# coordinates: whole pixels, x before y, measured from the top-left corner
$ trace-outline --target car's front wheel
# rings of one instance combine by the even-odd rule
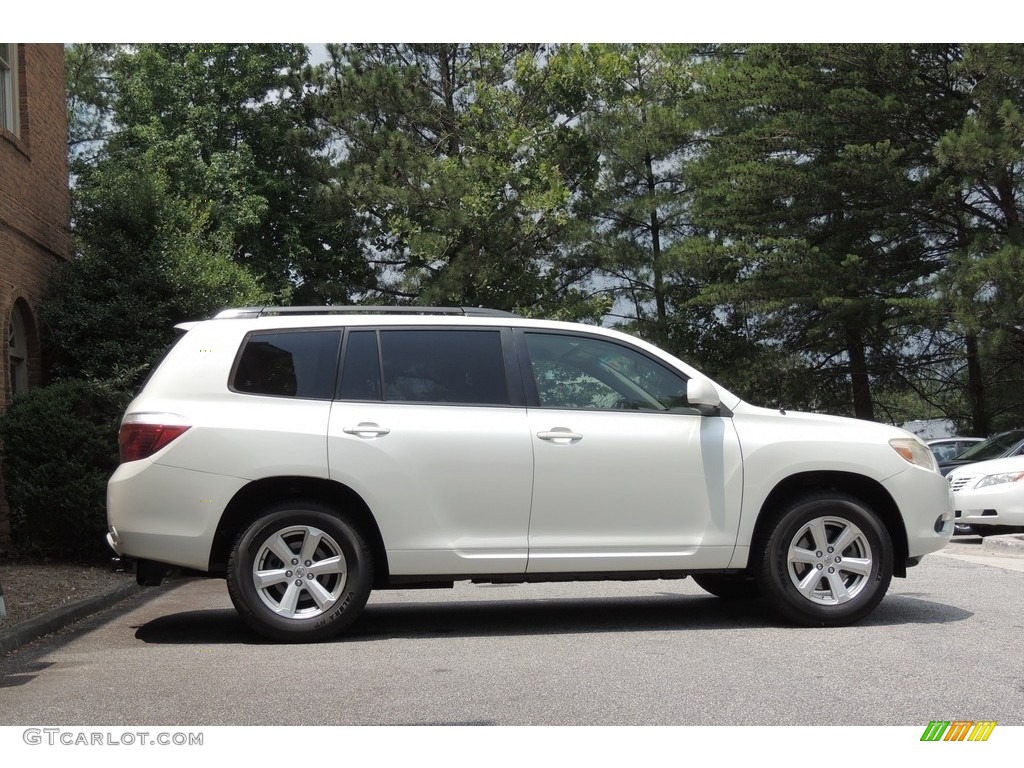
[[[874,609],[885,595],[893,574],[894,557],[891,537],[877,514],[860,500],[842,493],[817,493],[796,499],[780,510],[761,536],[759,582],[763,594],[777,611],[788,620],[807,626],[842,626],[858,621]]]
[[[236,609],[247,625],[262,635],[278,641],[299,642],[322,640],[340,633],[354,622],[369,596],[373,570],[371,551],[357,528],[335,509],[313,501],[280,503],[269,508],[239,534],[230,555],[227,577],[229,592]]]

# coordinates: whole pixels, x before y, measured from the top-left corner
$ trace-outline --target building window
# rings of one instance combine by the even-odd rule
[[[14,134],[18,134],[18,120],[19,108],[17,94],[17,66],[16,59],[17,45],[12,43],[0,43],[0,127]]]
[[[9,326],[8,356],[9,362],[9,376],[11,397],[27,391],[29,384],[29,374],[28,345],[25,320],[20,308],[15,307],[11,315]]]

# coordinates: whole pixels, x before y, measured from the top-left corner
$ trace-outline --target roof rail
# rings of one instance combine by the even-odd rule
[[[516,317],[515,313],[494,309],[479,307],[436,307],[349,305],[345,306],[269,306],[226,309],[216,314],[213,319],[249,319],[268,316],[289,315],[365,314],[405,314],[428,315],[457,315],[477,317]]]

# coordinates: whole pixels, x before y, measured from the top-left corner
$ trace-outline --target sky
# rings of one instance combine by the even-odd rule
[[[285,42],[314,40],[344,42],[527,42],[1021,42],[1024,35],[1024,3],[1002,0],[859,0],[852,4],[822,0],[516,0],[510,3],[489,3],[485,0],[380,0],[376,3],[317,0],[285,4],[263,0],[183,0],[134,6],[121,0],[94,0],[88,3],[53,0],[46,3],[17,3],[4,11],[2,35],[24,42]]]

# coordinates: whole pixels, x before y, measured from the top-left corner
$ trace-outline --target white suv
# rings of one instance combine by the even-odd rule
[[[120,435],[122,463],[108,484],[109,543],[120,556],[138,560],[139,583],[159,583],[170,565],[227,579],[231,599],[247,624],[268,637],[283,641],[322,640],[354,622],[372,589],[451,585],[454,580],[509,582],[693,577],[703,589],[722,597],[764,597],[787,621],[833,627],[861,619],[880,602],[892,578],[948,542],[954,525],[950,491],[925,443],[897,428],[862,421],[765,409],[747,404],[674,357],[639,339],[600,327],[529,319],[490,310],[436,308],[411,310],[356,308],[241,308],[189,325],[126,411]]]

